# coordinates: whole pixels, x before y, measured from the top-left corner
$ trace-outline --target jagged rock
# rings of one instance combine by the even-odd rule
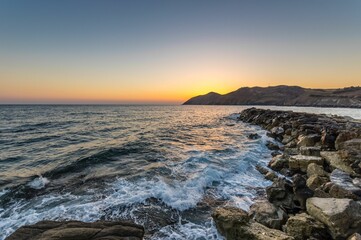
[[[276,171],[280,171],[281,169],[289,167],[288,166],[288,157],[287,157],[284,155],[277,155],[272,158],[273,159],[269,162],[268,166],[272,169]]]
[[[295,216],[291,216],[288,220],[286,224],[286,233],[291,236],[292,236],[297,240],[306,240],[311,238],[318,239],[331,239],[331,237],[328,232],[326,226],[322,223],[318,221],[311,216],[305,213],[300,213],[302,214],[296,214]]]
[[[350,130],[344,130],[339,133],[335,141],[335,148],[338,150],[343,148],[343,144],[347,141],[356,138],[360,138],[361,136],[361,130],[359,129],[354,129]]]
[[[278,175],[273,170],[269,169],[266,167],[260,166],[262,165],[257,165],[256,168],[267,180],[274,181],[277,179],[278,179]]]
[[[281,229],[282,225],[286,222],[287,218],[287,214],[281,209],[276,207],[267,200],[261,200],[256,202],[250,207],[250,211],[249,213],[250,217],[254,219],[255,221],[260,223],[270,228],[277,229]]]
[[[131,240],[143,239],[144,233],[144,228],[141,226],[133,223],[122,221],[116,221],[112,222],[106,221],[100,221],[92,223],[88,223],[76,221],[66,221],[62,222],[52,221],[42,221],[32,225],[24,226],[20,228],[8,237],[7,236],[6,240],[67,240],[75,239],[80,240],[100,240],[107,239],[118,240],[133,239]]]
[[[311,190],[315,190],[325,183],[328,182],[328,178],[326,177],[322,177],[318,175],[314,174],[315,175],[311,175],[307,180],[306,184]]]
[[[323,167],[317,164],[313,163],[312,163],[308,165],[307,170],[307,176],[309,177],[313,175],[316,175],[322,177],[328,177],[329,174],[325,171]]]
[[[307,210],[308,214],[312,216],[317,220],[325,224],[329,229],[334,239],[346,239],[350,235],[361,231],[361,203],[354,201],[351,199],[322,198],[313,197],[308,199],[307,200]]]
[[[295,155],[291,156],[290,155],[289,163],[289,167],[291,170],[298,171],[306,172],[309,164],[314,163],[319,165],[323,165],[323,158],[314,156]]]
[[[340,169],[341,170],[352,175],[354,175],[356,174],[352,168],[341,158],[338,152],[325,151],[321,151],[321,155],[331,167]]]
[[[333,185],[331,187],[329,191],[329,192],[332,197],[341,198],[351,198],[355,200],[360,200],[361,198],[361,188],[353,184],[353,181],[351,177],[346,173],[338,169],[336,169],[331,173],[330,178],[330,180]]]
[[[306,147],[302,146],[304,147],[300,147],[300,151],[301,155],[310,156],[315,156],[320,157],[320,153],[321,149],[320,147],[313,147],[315,146],[310,147]]]
[[[246,239],[251,240],[290,240],[294,239],[281,231],[274,229],[267,228],[267,227],[251,220],[250,219],[246,211],[237,208],[231,207],[217,208],[212,214],[213,219],[218,230],[228,240],[242,240]]]
[[[267,187],[266,189],[267,199],[276,206],[280,207],[286,211],[288,213],[295,213],[299,211],[302,204],[298,201],[300,200],[295,199],[295,196],[293,192],[293,183],[287,180],[288,179],[279,178],[275,181],[274,181],[272,185]]]
[[[316,145],[316,143],[320,142],[321,138],[321,136],[317,134],[311,134],[309,135],[301,135],[299,138],[299,142],[298,140],[297,145],[300,149],[300,147],[312,147]]]

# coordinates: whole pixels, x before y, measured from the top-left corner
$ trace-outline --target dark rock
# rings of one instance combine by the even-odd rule
[[[315,156],[320,157],[320,153],[321,149],[320,147],[300,147],[300,151],[301,155],[311,156]]]
[[[143,239],[144,233],[144,228],[141,226],[133,223],[122,221],[116,221],[112,222],[104,221],[100,221],[92,223],[88,223],[76,221],[66,221],[62,222],[52,221],[42,221],[32,225],[24,226],[20,228],[7,238],[6,240],[72,240],[101,240],[105,239],[120,240],[131,239],[135,240],[139,239],[139,240]]]
[[[266,143],[266,147],[271,150],[280,150],[280,147],[276,144],[270,141],[267,141]]]

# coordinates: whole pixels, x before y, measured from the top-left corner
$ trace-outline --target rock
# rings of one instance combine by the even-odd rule
[[[320,147],[308,147],[302,146],[301,148],[300,146],[300,151],[301,155],[310,156],[316,156],[320,157],[320,153],[321,149]]]
[[[309,164],[314,163],[319,165],[323,165],[323,158],[314,156],[295,155],[291,156],[290,155],[289,163],[289,167],[291,170],[298,171],[306,172]]]
[[[325,129],[322,131],[321,138],[321,143],[322,149],[334,150],[335,148],[336,133],[335,132],[331,132],[330,129]]]
[[[280,150],[280,147],[276,144],[270,141],[266,141],[268,142],[265,144],[268,149],[273,150]]]
[[[359,233],[355,233],[351,235],[347,240],[361,240],[361,235]]]
[[[322,198],[314,197],[307,199],[307,213],[317,220],[325,224],[329,229],[333,238],[338,239],[346,239],[350,235],[361,231],[361,202],[356,202],[351,199]]]
[[[104,239],[121,240],[128,239],[139,240],[143,239],[144,233],[144,229],[142,226],[132,223],[124,221],[116,221],[112,222],[106,221],[100,221],[92,223],[88,223],[76,221],[66,221],[62,222],[52,221],[42,221],[32,225],[21,227],[5,240],[48,240],[52,239],[57,240],[68,240],[72,239],[83,240],[99,240]]]
[[[271,181],[275,181],[278,177],[277,172],[276,174],[273,170],[266,168],[268,167],[264,167],[260,165],[257,165],[256,168],[261,174],[265,176],[266,179]]]
[[[291,216],[288,220],[286,224],[286,233],[291,236],[292,236],[297,240],[306,240],[311,238],[318,239],[331,239],[331,237],[328,232],[326,226],[322,223],[318,221],[311,216],[305,213],[300,213],[302,214],[296,214],[295,216]]]
[[[277,229],[281,229],[282,225],[286,222],[287,218],[287,216],[285,212],[281,209],[276,207],[267,200],[261,200],[256,202],[250,207],[250,211],[249,213],[250,217],[254,219],[255,221],[260,223],[270,228]]]
[[[295,196],[293,192],[293,183],[283,178],[279,178],[275,181],[274,181],[272,185],[267,187],[266,189],[267,199],[277,207],[281,207],[283,209],[288,213],[296,213],[300,210],[301,204],[299,200],[295,199]]]
[[[313,196],[313,191],[306,186],[306,178],[300,174],[296,174],[292,177],[293,183],[293,192],[294,194],[293,199],[294,207],[299,209],[304,210],[306,209],[306,199]]]
[[[323,167],[317,164],[313,163],[312,163],[308,165],[307,170],[307,176],[309,177],[313,175],[316,175],[322,177],[328,177],[329,174],[323,169]]]
[[[351,177],[346,173],[338,169],[336,169],[331,173],[330,178],[330,180],[333,185],[331,187],[329,191],[329,192],[332,197],[339,198],[351,198],[355,200],[360,200],[361,198],[361,188],[353,184],[353,181]]]
[[[338,135],[335,141],[335,146],[336,150],[342,149],[343,147],[344,142],[345,142],[352,139],[356,138],[360,138],[361,136],[361,130],[359,129],[355,130],[357,131],[353,130],[344,130],[338,134]]]
[[[314,174],[315,175],[311,175],[307,180],[306,184],[311,190],[315,190],[325,183],[328,182],[328,178],[326,177],[322,177],[318,175]]]
[[[284,155],[277,155],[272,158],[273,159],[269,162],[268,166],[272,169],[276,171],[279,171],[284,168],[288,168],[288,158]]]
[[[325,151],[321,151],[320,154],[326,161],[331,167],[340,169],[341,170],[352,175],[356,175],[356,174],[352,168],[341,158],[338,152]]]
[[[302,147],[312,147],[316,145],[321,140],[321,136],[318,134],[311,134],[309,135],[301,135],[298,140],[297,145],[299,148]]]
[[[212,214],[213,219],[218,230],[228,240],[241,240],[245,239],[254,240],[269,240],[273,239],[278,240],[292,240],[293,238],[278,230],[268,228],[250,219],[246,211],[237,208],[231,207],[223,207],[215,210]]]
[[[262,137],[258,134],[256,133],[252,133],[248,135],[248,138],[254,140],[261,138]]]

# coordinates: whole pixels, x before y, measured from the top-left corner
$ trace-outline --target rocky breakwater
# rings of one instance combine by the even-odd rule
[[[361,239],[361,122],[350,118],[283,111],[275,111],[252,108],[243,111],[240,115],[240,120],[249,123],[258,125],[269,131],[268,135],[277,140],[280,144],[270,143],[266,145],[274,151],[273,158],[267,166],[257,166],[257,169],[274,183],[266,189],[267,198],[256,201],[250,208],[249,212],[234,208],[220,208],[214,211],[212,216],[219,231],[228,239],[293,239],[297,240],[310,239]]]
[[[42,221],[32,225],[21,227],[5,240],[107,240],[139,240],[143,239],[144,233],[143,227],[136,224],[124,221],[100,221],[92,223],[88,223],[76,221],[64,221],[60,222],[56,221]]]

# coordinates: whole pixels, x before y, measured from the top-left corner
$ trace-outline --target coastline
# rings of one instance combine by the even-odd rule
[[[256,201],[251,207],[249,213],[241,209],[227,207],[216,209],[212,215],[219,232],[228,239],[360,239],[361,225],[361,164],[359,158],[361,154],[361,122],[342,117],[286,111],[279,111],[251,108],[241,112],[239,120],[252,124],[258,125],[269,131],[268,135],[284,145],[282,147],[272,146],[275,153],[267,168],[259,166],[257,168],[267,179],[273,181],[272,185],[266,188],[267,198]],[[258,137],[252,134],[253,138]]]
[[[360,166],[356,164],[340,165],[346,159],[352,160],[357,157],[360,152],[358,146],[361,133],[360,121],[344,117],[340,117],[317,114],[249,108],[241,112],[239,120],[259,126],[268,131],[268,135],[283,144],[266,144],[272,151],[273,158],[268,168],[258,166],[257,170],[263,174],[266,178],[274,183],[266,189],[267,198],[259,199],[251,207],[249,213],[238,208],[220,207],[213,212],[213,218],[219,232],[230,239],[346,239],[345,236],[351,233],[360,231],[358,221],[360,214],[360,198],[358,185],[351,187],[352,181],[360,178]],[[345,211],[331,216],[329,221],[325,221],[325,216],[320,213],[316,217],[307,211],[310,199],[315,197],[329,199],[326,205],[331,202],[339,211],[343,205]],[[53,222],[47,226],[61,226],[56,229],[47,229],[54,233],[68,229],[68,222]],[[18,234],[25,230],[33,231],[42,222],[20,228],[13,234]],[[332,222],[335,218],[357,214],[346,223]],[[126,233],[123,227],[124,223],[119,223],[116,227],[119,234]],[[341,224],[346,230],[329,228],[329,225]],[[77,223],[86,228],[94,229],[95,224]],[[137,226],[138,237],[144,234],[144,227]],[[253,139],[261,137],[255,133],[243,135]],[[336,169],[343,169],[349,176],[337,171],[333,174]],[[74,233],[74,228],[68,231]],[[339,203],[340,198],[343,202]]]

